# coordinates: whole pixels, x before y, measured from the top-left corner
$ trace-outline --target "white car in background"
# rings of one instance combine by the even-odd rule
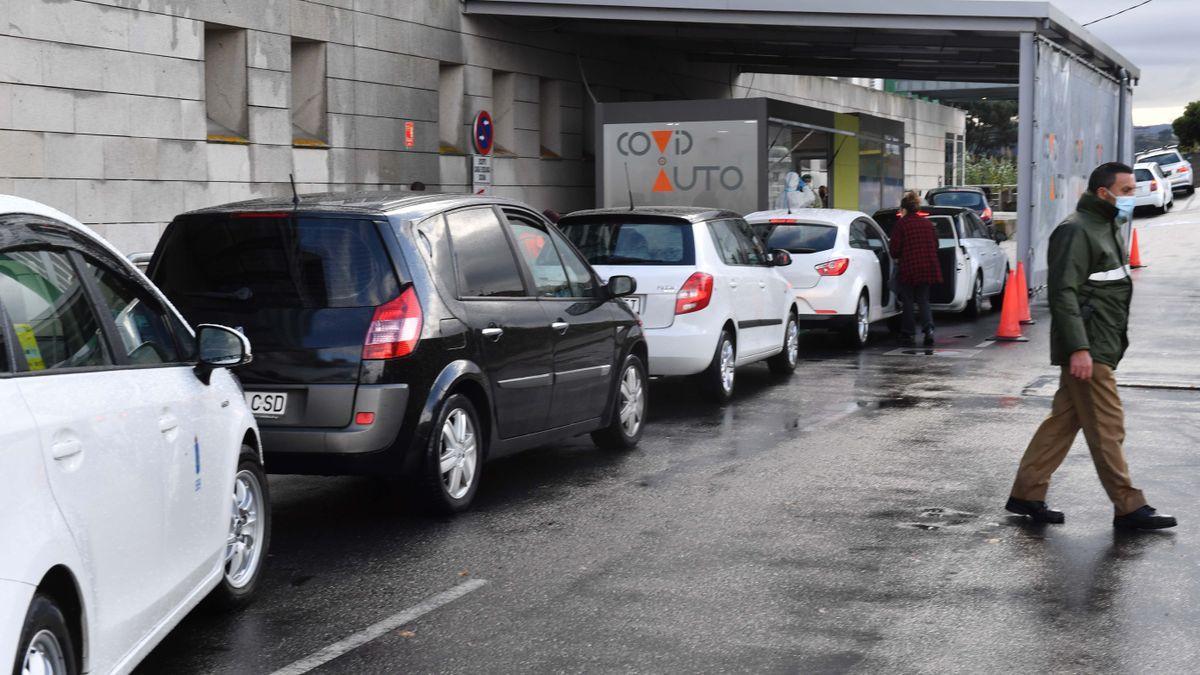
[[[229,328],[203,324],[195,334],[160,292],[114,249],[67,215],[32,201],[0,195],[0,411],[0,632],[0,663],[15,663],[15,673],[59,674],[128,672],[203,598],[236,605],[254,593],[265,561],[270,531],[268,496],[258,445],[258,431],[238,382],[226,369],[250,360],[247,338]]]
[[[650,374],[660,376],[698,376],[706,395],[721,403],[733,395],[736,367],[766,359],[773,371],[789,375],[797,366],[799,337],[796,302],[790,286],[776,268],[790,264],[788,253],[770,254],[748,224],[734,212],[691,207],[642,207],[633,209],[604,209],[572,213],[559,220],[558,226],[602,277],[624,274],[634,278],[638,287],[626,303],[640,316],[647,342]]]
[[[898,315],[900,308],[890,284],[893,263],[883,231],[867,214],[856,211],[831,209],[766,210],[749,214],[745,217],[770,249],[781,249],[790,252],[792,264],[780,271],[795,290],[801,328],[828,328],[841,332],[849,345],[860,349],[868,343],[870,324]]]
[[[1190,162],[1186,160],[1175,146],[1152,149],[1138,154],[1135,161],[1139,164],[1146,163],[1154,163],[1159,165],[1164,176],[1169,180],[1172,190],[1185,190],[1187,195],[1195,193],[1193,168]]]
[[[1159,164],[1152,162],[1146,162],[1133,165],[1136,183],[1135,200],[1135,207],[1150,207],[1156,209],[1159,214],[1165,214],[1173,205],[1173,190],[1170,182],[1163,174]]]

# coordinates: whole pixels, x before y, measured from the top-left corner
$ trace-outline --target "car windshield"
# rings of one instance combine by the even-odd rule
[[[1176,153],[1161,153],[1140,158],[1138,161],[1145,163],[1153,162],[1161,166],[1175,164],[1181,162],[1182,158]]]
[[[694,257],[691,225],[685,221],[670,221],[650,222],[607,217],[596,219],[592,218],[576,219],[565,218],[558,223],[558,227],[577,247],[590,264],[597,265],[694,265]]]
[[[982,211],[986,206],[986,202],[983,195],[979,193],[971,191],[949,191],[945,192],[935,193],[928,198],[931,204],[939,206],[945,206],[966,207]]]
[[[292,217],[288,214],[242,215],[219,214],[182,219],[171,227],[154,266],[154,280],[169,297],[182,299],[190,307],[235,304],[248,307],[279,308],[329,308],[377,306],[399,296],[399,285],[373,221],[360,219]]]
[[[832,225],[812,223],[795,223],[774,226],[765,237],[769,249],[782,249],[794,254],[805,254],[826,251],[834,247],[837,235],[837,228]],[[761,229],[756,225],[755,230]]]
[[[1137,182],[1146,182],[1155,179],[1150,170],[1142,168],[1135,168],[1135,178]]]

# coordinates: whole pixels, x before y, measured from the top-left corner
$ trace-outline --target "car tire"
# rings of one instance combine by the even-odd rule
[[[972,295],[965,309],[966,316],[973,319],[981,316],[984,298],[983,289],[983,280],[982,273],[977,273],[974,279],[974,283],[972,291]]]
[[[234,478],[229,531],[223,559],[223,573],[220,581],[208,597],[207,603],[212,609],[229,610],[244,606],[252,599],[262,578],[269,549],[271,533],[271,515],[268,483],[264,471],[257,458],[257,452],[249,446],[243,445],[241,458]]]
[[[441,404],[432,429],[417,483],[420,506],[428,511],[439,514],[454,514],[466,510],[473,500],[480,483],[485,441],[476,410],[470,399],[461,394],[452,394]],[[450,467],[443,472],[443,466]]]
[[[701,388],[706,397],[717,403],[726,403],[732,398],[736,376],[736,345],[728,330],[723,329],[720,334],[714,356],[707,369],[699,375]]]
[[[865,290],[860,294],[856,304],[855,313],[844,325],[841,332],[845,343],[853,349],[860,349],[865,348],[869,341],[870,329],[870,313],[869,296]]]
[[[1196,190],[1194,186],[1191,185],[1186,187],[1186,194],[1190,196],[1194,194]]]
[[[631,449],[639,443],[644,429],[648,388],[645,366],[637,355],[631,354],[624,359],[617,383],[617,388],[611,420],[608,426],[591,433],[592,440],[600,449],[617,451]]]
[[[79,671],[79,660],[75,650],[75,644],[65,617],[54,599],[41,593],[36,593],[31,602],[25,618],[19,641],[13,672],[18,675],[25,672],[35,672],[56,675],[77,675]]]
[[[791,375],[795,370],[798,364],[799,350],[799,326],[796,312],[790,311],[784,330],[784,343],[781,352],[769,358],[767,364],[772,373],[785,376]]]

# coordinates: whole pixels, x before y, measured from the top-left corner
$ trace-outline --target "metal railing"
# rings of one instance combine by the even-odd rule
[[[1015,211],[1017,207],[1017,186],[1014,184],[975,184],[966,186],[983,189],[987,197],[989,205],[994,211]]]

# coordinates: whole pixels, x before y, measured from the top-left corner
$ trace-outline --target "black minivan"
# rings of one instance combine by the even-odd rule
[[[588,432],[601,448],[631,448],[641,439],[646,406],[646,346],[638,319],[619,298],[635,291],[634,279],[616,275],[604,284],[564,236],[533,209],[516,201],[463,195],[368,192],[307,195],[298,199],[262,199],[180,214],[165,230],[147,272],[190,321],[237,326],[254,344],[254,361],[239,370],[247,400],[260,425],[268,471],[273,473],[362,474],[411,477],[423,502],[439,511],[460,511],[469,505],[479,486],[482,460]]]

